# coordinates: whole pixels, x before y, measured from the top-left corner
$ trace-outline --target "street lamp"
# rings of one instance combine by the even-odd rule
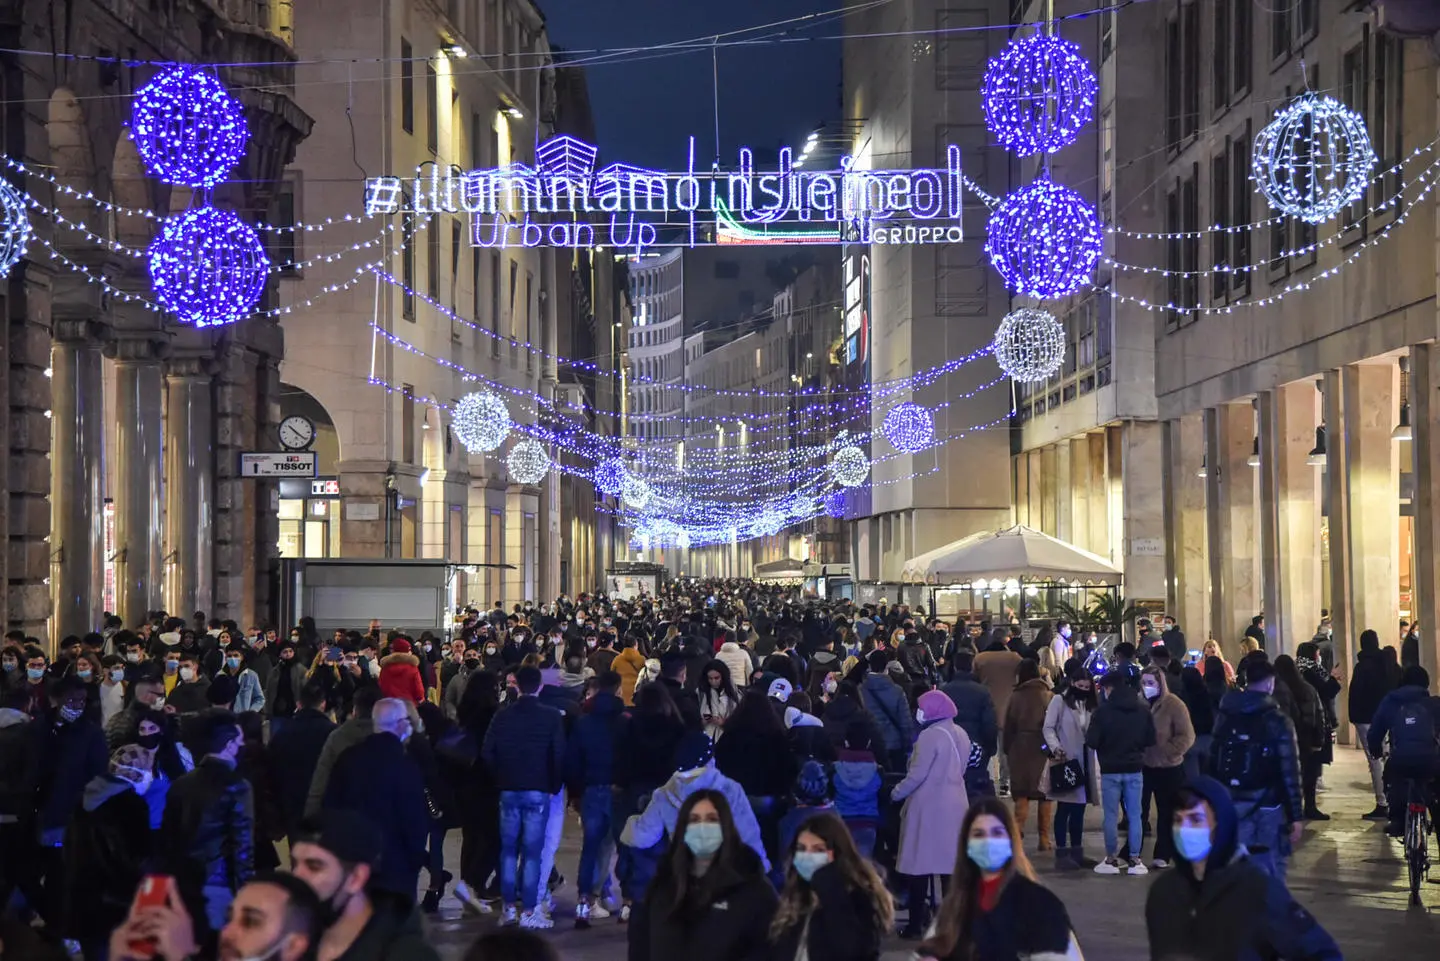
[[[1258,468],[1261,464],[1259,439],[1257,435],[1254,439],[1252,453],[1247,459],[1247,465],[1253,468]]]
[[[1391,437],[1393,441],[1409,441],[1413,439],[1413,434],[1410,419],[1410,408],[1408,400],[1408,389],[1409,357],[1399,357],[1401,404],[1399,414],[1399,422],[1392,432]]]
[[[1308,454],[1306,463],[1311,466],[1324,467],[1328,464],[1328,457],[1326,447],[1326,428],[1323,424],[1316,427],[1316,440],[1314,448]]]

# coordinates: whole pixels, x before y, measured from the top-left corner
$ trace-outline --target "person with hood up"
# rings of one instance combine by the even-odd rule
[[[378,683],[382,698],[394,698],[416,704],[425,699],[425,687],[419,670],[420,660],[412,651],[411,644],[406,638],[401,637],[392,642],[390,653],[380,659],[381,668]]]
[[[612,662],[611,668],[619,674],[622,680],[621,697],[627,707],[633,706],[635,702],[635,691],[640,676],[646,667],[646,657],[638,650],[634,637],[627,635],[620,640],[621,650]]]
[[[153,781],[150,754],[135,744],[118,748],[109,758],[108,769],[86,784],[79,806],[70,820],[64,852],[65,896],[60,929],[66,938],[79,941],[84,958],[100,958],[112,930],[124,921],[142,875],[142,867],[151,855],[153,835],[149,828],[149,810],[143,798]]]
[[[1007,627],[994,627],[991,632],[988,645],[982,653],[977,655],[973,663],[973,672],[975,679],[989,690],[997,719],[1005,717],[1009,699],[1015,688],[1017,671],[1022,657],[1008,648],[1009,632]],[[998,791],[1001,796],[1008,796],[1010,792],[1010,772],[1004,744],[1002,740],[997,744],[998,770]]]
[[[928,902],[931,876],[948,874],[954,867],[954,852],[959,848],[962,824],[968,803],[964,777],[972,747],[964,729],[954,724],[955,704],[941,691],[929,691],[919,696],[915,718],[921,729],[905,778],[892,789],[891,801],[903,802],[896,871],[909,877],[909,919],[902,937],[917,939],[923,936],[929,922]]]
[[[1086,735],[1086,748],[1094,749],[1101,774],[1104,838],[1107,856],[1093,868],[1096,874],[1117,875],[1123,873],[1117,859],[1119,849],[1118,826],[1122,800],[1129,824],[1128,846],[1130,854],[1127,873],[1144,876],[1148,871],[1140,857],[1142,838],[1141,800],[1145,751],[1156,744],[1155,726],[1151,714],[1141,702],[1127,674],[1112,669],[1101,681],[1105,696],[1092,717]]]
[[[757,854],[764,872],[771,870],[760,828],[745,792],[739,783],[721,773],[715,766],[712,742],[703,732],[688,731],[677,746],[675,753],[675,774],[653,794],[644,810],[628,819],[621,834],[620,843],[639,849],[649,848],[667,837],[675,839],[679,816],[688,798],[701,791],[718,793],[727,804],[732,815],[738,842]]]
[[[1157,869],[1168,868],[1174,859],[1174,844],[1170,829],[1173,818],[1170,805],[1185,779],[1184,766],[1185,755],[1193,745],[1196,737],[1188,709],[1182,699],[1168,689],[1169,673],[1157,665],[1153,665],[1141,674],[1141,694],[1149,706],[1155,732],[1155,743],[1145,749],[1142,783],[1154,799],[1156,806],[1156,826],[1151,867]],[[1140,848],[1132,848],[1129,853],[1140,856]]]
[[[864,659],[869,670],[864,674],[860,687],[862,704],[874,719],[880,730],[883,739],[885,756],[883,762],[887,770],[897,773],[905,770],[908,756],[915,737],[909,702],[905,692],[889,678],[886,666],[889,660],[884,651],[875,650]]]
[[[1440,699],[1430,695],[1430,676],[1421,666],[1404,668],[1400,686],[1386,696],[1376,711],[1367,735],[1368,750],[1372,756],[1381,756],[1388,735],[1389,753],[1384,772],[1384,779],[1387,790],[1389,818],[1388,834],[1393,837],[1402,837],[1407,806],[1405,794],[1409,780],[1431,781],[1440,776],[1440,747],[1437,743],[1437,734],[1440,730]]]
[[[279,645],[276,661],[269,671],[264,686],[264,712],[270,720],[270,732],[272,737],[279,732],[299,708],[299,693],[305,685],[309,664],[298,655],[296,646],[287,640]]]
[[[1376,630],[1364,630],[1360,637],[1360,647],[1351,674],[1347,700],[1349,721],[1356,726],[1358,738],[1366,755],[1376,807],[1362,817],[1367,820],[1388,820],[1388,807],[1382,774],[1383,762],[1381,755],[1369,753],[1368,736],[1375,713],[1383,699],[1394,688]]]
[[[628,961],[731,961],[764,957],[777,898],[773,885],[766,879],[762,856],[745,839],[744,817],[733,807],[736,795],[709,788],[693,788],[670,814],[670,844],[654,884],[630,924]],[[686,741],[697,747],[704,733],[690,732]]]
[[[323,906],[316,956],[337,961],[376,961],[390,959],[409,961],[439,961],[439,956],[428,940],[412,898],[392,893],[371,882],[381,861],[380,827],[360,812],[336,809],[304,823],[298,830],[291,848],[291,873],[313,890]]]
[[[1055,804],[1046,797],[1044,783],[1047,766],[1046,743],[1044,739],[1044,727],[1047,709],[1053,695],[1037,661],[1024,659],[1017,668],[1017,687],[1009,699],[1001,731],[1001,740],[1008,758],[1015,817],[1022,838],[1032,801],[1037,802],[1038,850],[1044,852],[1054,850],[1053,823]]]
[[[1177,868],[1155,879],[1147,894],[1145,913],[1151,959],[1187,958],[1196,961],[1253,961],[1281,957],[1295,961],[1342,961],[1342,952],[1317,920],[1295,900],[1282,881],[1254,863],[1238,840],[1236,809],[1224,785],[1202,776],[1185,785],[1168,806],[1173,812],[1172,828],[1177,850]]]

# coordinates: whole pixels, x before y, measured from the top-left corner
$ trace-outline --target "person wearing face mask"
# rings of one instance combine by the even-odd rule
[[[130,698],[126,706],[105,725],[104,731],[107,744],[110,750],[134,741],[140,721],[149,711],[162,711],[166,703],[162,678],[148,674],[132,681],[127,676]]]
[[[386,961],[438,961],[439,953],[428,943],[414,904],[371,883],[382,855],[379,842],[381,830],[368,816],[344,809],[329,811],[300,825],[291,848],[291,873],[312,888],[321,902],[321,932],[315,956],[319,961]]]
[[[207,696],[211,682],[200,669],[198,653],[187,652],[181,654],[177,670],[178,683],[168,693],[168,700],[182,716],[193,714],[206,709],[210,703]]]
[[[1183,957],[1197,961],[1253,961],[1281,957],[1298,961],[1341,961],[1342,952],[1317,920],[1296,901],[1283,882],[1256,864],[1238,838],[1236,808],[1224,786],[1212,779],[1200,776],[1183,787],[1170,805],[1177,851],[1177,868],[1156,879],[1147,893],[1145,915],[1151,958]]]
[[[957,713],[954,703],[941,691],[929,691],[918,698],[915,719],[921,730],[912,752],[906,777],[891,791],[891,800],[903,803],[896,869],[908,878],[909,890],[908,922],[901,936],[914,940],[923,936],[928,922],[931,876],[948,874],[952,867],[952,850],[960,844],[961,824],[969,802],[964,776],[971,754],[971,742],[965,730],[952,722]]]
[[[645,902],[634,912],[629,929],[629,961],[726,961],[763,956],[769,945],[769,931],[778,899],[752,846],[748,845],[737,827],[730,800],[723,791],[699,789],[691,793],[673,814],[672,840]]]
[[[304,685],[309,666],[299,655],[294,644],[286,642],[279,645],[276,665],[271,669],[268,681],[264,685],[264,712],[270,720],[270,730],[272,737],[287,724],[298,708],[298,695]]]
[[[1056,870],[1072,871],[1085,867],[1094,868],[1096,861],[1085,858],[1082,845],[1086,807],[1100,804],[1101,794],[1099,766],[1093,751],[1086,747],[1085,739],[1097,702],[1093,676],[1080,663],[1072,662],[1067,673],[1068,682],[1062,694],[1053,698],[1047,706],[1043,734],[1049,760],[1047,796],[1057,804],[1054,825]]]
[[[987,961],[1014,961],[1043,958],[1059,961],[1081,961],[1082,956],[1064,904],[1054,893],[1036,881],[1034,872],[1022,849],[1016,824],[1005,804],[997,798],[989,797],[978,800],[967,812],[962,825],[963,844],[959,845],[950,886],[939,908],[933,930],[915,951],[921,961],[966,961],[975,957]]]
[[[342,753],[334,764],[323,796],[322,809],[344,809],[364,814],[380,828],[379,838],[383,856],[371,882],[378,888],[414,900],[420,868],[427,864],[426,844],[431,820],[427,803],[424,772],[405,746],[417,727],[405,700],[386,698],[376,702],[371,717],[373,730],[370,735]]]
[[[68,827],[64,850],[65,906],[59,926],[62,937],[79,941],[85,958],[99,957],[112,930],[124,920],[142,874],[142,867],[151,854],[153,842],[145,796],[153,782],[152,756],[137,745],[127,745],[110,754],[107,770],[89,781]]]
[[[7,644],[0,652],[0,693],[8,697],[13,692],[21,690],[24,686],[26,675],[22,666],[24,655],[22,647],[11,644]]]
[[[193,756],[179,739],[179,722],[177,717],[160,711],[147,711],[140,721],[137,734],[132,743],[144,750],[150,758],[154,781],[144,796],[150,815],[150,829],[157,832],[161,827],[170,788],[174,782],[195,768]]]
[[[1095,751],[1101,774],[1104,837],[1107,857],[1093,868],[1096,874],[1117,875],[1125,872],[1117,858],[1119,851],[1119,816],[1122,803],[1128,820],[1128,874],[1147,875],[1148,870],[1139,856],[1142,842],[1142,822],[1141,805],[1145,751],[1156,744],[1155,724],[1147,704],[1141,701],[1126,672],[1113,669],[1100,681],[1105,696],[1092,717],[1086,733],[1085,746]]]
[[[880,956],[881,937],[891,929],[894,911],[892,898],[871,863],[860,855],[844,823],[834,814],[820,814],[803,821],[790,848],[790,866],[768,934],[768,957],[774,961],[791,961],[798,956],[836,961],[873,961]]]
[[[47,693],[47,680],[50,665],[47,655],[38,646],[30,645],[24,649],[21,662],[24,668],[17,694],[12,698],[33,720],[44,721],[49,719],[51,705]]]
[[[112,654],[102,658],[98,686],[100,711],[102,724],[106,725],[123,710],[126,696],[125,671],[125,660],[120,656]]]
[[[1156,734],[1156,742],[1144,750],[1143,791],[1156,801],[1156,828],[1151,868],[1166,869],[1174,858],[1174,844],[1169,828],[1172,819],[1169,804],[1184,781],[1184,758],[1196,739],[1188,708],[1180,697],[1168,691],[1168,671],[1152,663],[1141,675],[1141,694],[1149,707]],[[1121,851],[1122,858],[1140,851]],[[1147,809],[1142,797],[1142,812]]]
[[[238,642],[232,642],[224,651],[221,673],[234,679],[236,683],[236,694],[232,709],[237,713],[262,712],[265,705],[265,698],[258,675],[246,665],[250,654],[244,645]]]
[[[466,687],[471,677],[481,669],[482,661],[481,649],[471,648],[462,651],[453,659],[456,665],[456,670],[443,688],[442,707],[447,718],[453,721],[457,718]]]

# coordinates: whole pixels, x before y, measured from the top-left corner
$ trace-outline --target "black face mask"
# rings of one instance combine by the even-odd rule
[[[153,750],[157,748],[161,742],[162,734],[158,732],[151,734],[138,736],[136,742],[139,746],[147,750]]]

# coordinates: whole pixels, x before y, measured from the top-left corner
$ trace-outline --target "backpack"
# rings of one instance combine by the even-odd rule
[[[1211,775],[1233,792],[1257,792],[1265,790],[1273,784],[1277,768],[1266,712],[1226,715],[1214,735],[1210,755]]]
[[[1389,732],[1391,756],[1395,758],[1422,760],[1433,758],[1440,750],[1440,741],[1437,737],[1435,718],[1430,709],[1428,697],[1403,703],[1399,707]]]

